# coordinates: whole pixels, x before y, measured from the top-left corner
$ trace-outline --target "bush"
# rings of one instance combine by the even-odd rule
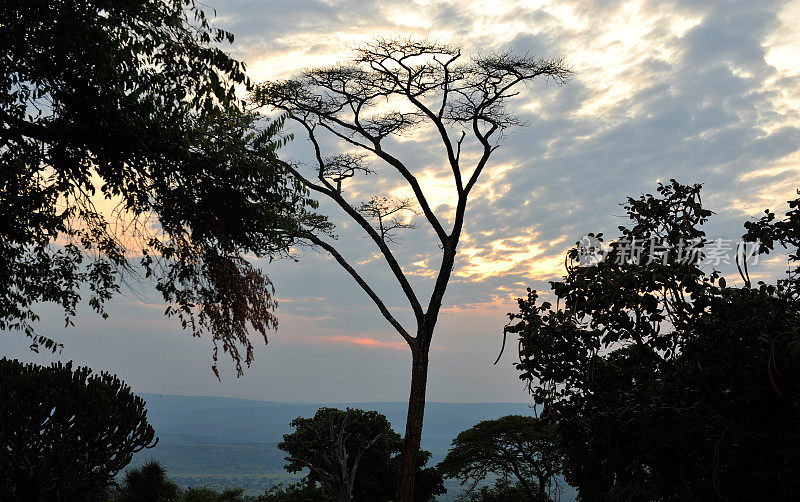
[[[8,501],[51,500],[83,500],[101,497],[112,483],[114,476],[130,462],[134,453],[156,445],[155,432],[146,420],[145,401],[131,393],[130,388],[116,376],[107,373],[93,374],[89,368],[79,367],[73,371],[72,362],[45,367],[2,358],[0,364],[0,468],[4,478],[0,485],[0,500]]]
[[[529,496],[526,490],[520,484],[513,484],[506,480],[501,479],[496,484],[489,486],[484,486],[478,489],[471,490],[457,498],[457,502],[510,502],[525,501],[529,500]]]
[[[258,502],[316,502],[326,498],[323,488],[316,484],[303,480],[298,483],[294,483],[287,486],[280,484],[272,487],[263,494],[258,497]]]
[[[180,493],[178,486],[167,476],[165,468],[156,460],[151,460],[141,466],[130,470],[126,472],[123,484],[120,488],[120,502],[162,502],[178,500]]]
[[[244,502],[243,494],[244,490],[240,488],[228,488],[220,492],[210,487],[200,487],[188,488],[185,493],[183,501],[186,502]]]

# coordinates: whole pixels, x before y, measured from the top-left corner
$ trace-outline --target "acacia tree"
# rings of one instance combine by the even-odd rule
[[[313,479],[331,487],[336,502],[350,502],[353,497],[353,491],[358,470],[362,457],[380,441],[383,441],[376,449],[384,454],[383,463],[388,463],[392,437],[385,430],[391,430],[387,420],[374,412],[357,412],[361,421],[373,426],[368,434],[364,427],[353,439],[348,429],[348,421],[352,418],[353,410],[349,408],[344,412],[330,408],[320,408],[312,419],[297,418],[290,423],[298,429],[295,433],[284,435],[284,441],[277,446],[289,453],[287,468],[290,472],[296,472],[308,467]],[[376,432],[372,429],[376,426],[383,429]],[[373,437],[363,437],[364,432]]]
[[[339,501],[377,501],[393,500],[399,451],[402,445],[402,438],[392,428],[386,417],[377,412],[349,408],[345,411],[324,407],[319,409],[312,418],[297,417],[290,424],[297,429],[293,433],[285,435],[278,447],[288,453],[286,469],[290,472],[299,472],[304,469],[309,469],[304,485],[289,488],[273,495],[287,497],[292,493],[310,490],[319,483],[324,493],[316,493],[311,496],[314,500],[326,498]],[[432,453],[422,450],[416,472],[415,500],[422,502],[433,500],[435,496],[445,492],[441,476],[435,468],[424,468]]]
[[[414,315],[415,325],[409,328],[399,322],[379,296],[358,271],[323,235],[309,231],[301,237],[331,254],[375,303],[383,316],[409,345],[412,355],[411,386],[397,500],[411,500],[424,414],[429,349],[443,299],[455,261],[469,197],[503,134],[510,126],[521,125],[520,120],[506,109],[507,101],[520,92],[521,87],[537,78],[550,79],[561,85],[571,73],[560,58],[547,60],[508,52],[494,53],[463,60],[460,48],[439,43],[407,39],[380,39],[356,49],[353,60],[338,65],[306,71],[289,80],[265,83],[259,86],[253,96],[255,102],[289,114],[307,135],[313,148],[315,163],[313,171],[307,172],[295,164],[286,167],[309,189],[331,200],[372,239],[402,290]],[[403,179],[413,193],[423,217],[434,233],[441,251],[441,261],[427,304],[420,299],[395,256],[390,238],[366,211],[347,198],[342,185],[369,168],[364,164],[367,158],[385,164]],[[431,126],[440,143],[458,197],[450,222],[436,214],[412,169],[392,148],[391,141],[423,126]],[[462,159],[462,153],[469,145],[477,147],[479,153],[475,162]],[[336,140],[346,151],[329,152],[324,147],[326,138]],[[384,211],[398,206],[388,202]],[[388,104],[393,110],[380,112]]]
[[[560,489],[554,477],[561,473],[563,453],[560,448],[556,425],[540,418],[528,416],[512,415],[493,420],[482,421],[457,435],[445,458],[437,467],[445,477],[458,479],[463,484],[471,481],[470,491],[474,491],[476,485],[492,475],[497,475],[505,479],[516,478],[517,484],[524,493],[524,499],[533,502],[557,499]]]

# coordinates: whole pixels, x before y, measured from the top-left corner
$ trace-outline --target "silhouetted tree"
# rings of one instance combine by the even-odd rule
[[[227,488],[220,492],[210,487],[193,487],[186,490],[183,497],[183,502],[244,502],[244,490],[240,488]]]
[[[621,227],[621,238],[610,243],[607,258],[592,266],[577,266],[578,249],[569,251],[566,278],[551,284],[557,303],[537,302],[537,293],[530,290],[506,331],[519,333],[519,368],[537,403],[545,406],[545,416],[557,422],[564,441],[567,480],[579,489],[581,500],[796,500],[800,494],[800,429],[800,302],[792,280],[753,286],[744,272],[744,287],[730,287],[717,271],[706,272],[701,265],[709,244],[701,226],[712,213],[701,206],[699,185],[685,186],[674,181],[658,187],[658,194],[629,198],[625,208],[632,223]],[[779,244],[797,246],[797,200],[786,220],[778,222],[769,214],[762,222],[749,222],[747,239],[775,237],[762,243],[762,251]],[[642,243],[639,260],[632,260],[631,241]]]
[[[196,336],[206,329],[235,360],[238,370],[253,357],[247,333],[249,327],[264,336],[275,324],[271,282],[246,259],[246,255],[268,256],[286,252],[311,201],[274,158],[276,148],[286,140],[277,138],[280,121],[264,127],[234,94],[237,85],[249,86],[242,64],[226,55],[216,44],[234,40],[232,34],[212,27],[193,0],[136,0],[121,2],[106,0],[8,0],[0,4],[0,277],[0,330],[21,330],[32,339],[34,349],[40,344],[55,350],[55,341],[34,332],[35,305],[51,301],[62,307],[68,324],[75,313],[82,285],[89,287],[89,306],[104,316],[103,304],[119,290],[122,272],[139,276],[128,257],[144,256],[140,264],[168,303],[167,314],[176,315]]]
[[[563,453],[559,446],[559,439],[555,425],[535,417],[512,415],[493,420],[482,421],[471,428],[459,433],[445,458],[437,467],[444,477],[460,479],[462,484],[472,483],[470,490],[491,476],[516,479],[517,489],[521,489],[524,495],[518,499],[538,502],[550,500],[560,492],[555,476],[561,473]]]
[[[296,418],[290,424],[296,428],[295,432],[286,435],[278,447],[288,453],[286,469],[290,472],[299,472],[305,468],[310,471],[306,479],[309,484],[319,483],[325,488],[326,498],[338,501],[382,502],[392,500],[396,489],[397,473],[402,439],[392,428],[386,417],[377,412],[354,409],[341,410],[332,408],[319,408],[313,418]],[[423,451],[419,458],[417,473],[421,480],[417,487],[415,501],[422,502],[432,501],[434,496],[445,492],[441,476],[435,468],[423,468],[431,456],[430,452]]]
[[[180,494],[180,489],[168,476],[165,467],[155,460],[151,460],[140,466],[127,470],[124,475],[123,482],[119,489],[119,501],[124,502],[160,502],[177,501]]]
[[[570,73],[561,60],[546,60],[505,52],[473,57],[465,62],[459,48],[443,44],[409,39],[381,39],[357,49],[352,61],[334,66],[309,70],[289,80],[263,84],[254,92],[253,101],[290,115],[307,134],[314,151],[315,167],[306,175],[299,166],[287,165],[298,180],[315,193],[323,195],[343,210],[352,221],[371,238],[403,291],[415,318],[415,326],[409,330],[403,326],[359,272],[328,240],[313,232],[305,234],[305,239],[329,252],[375,303],[381,313],[409,345],[412,353],[411,388],[397,498],[398,502],[410,502],[414,492],[414,480],[423,422],[430,344],[457,253],[469,197],[505,130],[521,122],[506,109],[507,101],[520,92],[520,88],[538,78],[564,82]],[[430,225],[441,251],[441,262],[427,305],[423,305],[391,249],[391,233],[386,233],[381,221],[347,198],[342,185],[358,174],[373,170],[364,164],[368,157],[383,163],[407,183],[426,222]],[[410,164],[393,151],[393,141],[424,126],[430,126],[442,149],[457,197],[450,222],[444,222],[434,211]],[[336,141],[357,155],[327,151],[328,139]],[[474,147],[478,155],[462,157],[462,152]],[[386,208],[397,208],[395,202]]]
[[[437,495],[446,494],[443,477],[437,467],[425,467],[432,457],[432,452],[421,449],[417,458],[417,467],[414,477],[414,492],[413,501],[418,502],[431,502],[435,500]],[[371,496],[363,499],[374,502],[393,501],[395,497],[398,478],[397,474],[401,465],[402,456],[399,452],[390,460],[390,467],[383,478],[376,478],[374,485],[375,491],[380,496]]]
[[[324,499],[326,495],[323,487],[305,478],[297,483],[292,483],[287,486],[281,485],[274,486],[266,490],[264,494],[258,496],[257,501],[260,502],[316,502]]]
[[[115,376],[106,373],[94,374],[86,366],[73,369],[71,363],[55,363],[49,368],[2,358],[0,362],[0,471],[0,499],[11,501],[42,501],[79,500],[103,493],[112,482],[114,476],[130,462],[134,453],[156,445],[154,429],[147,423],[145,403],[140,397],[133,395],[129,387]]]
[[[509,480],[501,478],[495,484],[488,486],[483,486],[477,489],[468,491],[467,493],[463,494],[456,498],[456,502],[514,502],[527,500],[528,494],[524,487],[517,484],[512,484]]]
[[[777,219],[775,213],[769,210],[765,210],[765,216],[758,220],[745,222],[746,233],[743,237],[746,241],[757,244],[759,252],[766,255],[775,250],[776,247],[781,247],[789,251],[789,263],[795,267],[787,270],[787,278],[778,280],[777,287],[783,295],[793,298],[800,296],[800,269],[798,263],[800,259],[800,197],[788,202],[788,209],[783,219]],[[746,261],[736,261],[747,285],[751,284]]]

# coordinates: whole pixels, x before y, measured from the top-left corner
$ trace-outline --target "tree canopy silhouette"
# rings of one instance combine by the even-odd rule
[[[148,424],[145,402],[117,377],[107,373],[93,374],[89,368],[79,367],[73,370],[72,363],[58,363],[45,367],[2,358],[0,365],[0,471],[4,475],[0,487],[0,499],[9,501],[80,500],[100,495],[111,485],[114,476],[130,462],[133,454],[156,444],[154,429]]]
[[[465,59],[458,47],[416,39],[379,39],[355,49],[352,60],[328,67],[311,69],[287,80],[259,84],[253,95],[254,102],[288,114],[307,136],[313,152],[314,166],[306,172],[302,166],[287,164],[287,169],[310,190],[330,200],[372,240],[401,289],[416,321],[413,327],[404,326],[359,271],[324,235],[309,231],[302,237],[331,254],[374,302],[383,316],[408,344],[412,354],[411,386],[397,501],[410,502],[414,492],[413,481],[423,422],[428,366],[428,352],[457,253],[469,197],[508,127],[522,124],[506,105],[524,86],[540,78],[565,83],[570,72],[561,59],[541,59],[525,54],[499,52]],[[362,205],[348,199],[347,184],[360,174],[375,171],[367,161],[376,161],[405,182],[441,251],[441,260],[427,305],[418,296],[392,250],[395,233],[402,225],[390,216],[406,206],[406,202],[379,198]],[[396,149],[396,140],[409,136],[427,126],[440,146],[457,198],[450,222],[436,214],[413,168]],[[470,147],[477,155],[461,156]],[[329,148],[331,140],[340,147]]]
[[[177,500],[180,494],[180,489],[177,484],[170,479],[164,466],[156,460],[149,460],[140,466],[126,470],[119,491],[119,501],[124,502],[157,502]]]
[[[298,417],[291,422],[294,432],[286,435],[278,447],[288,453],[286,469],[290,472],[299,472],[306,468],[310,470],[305,480],[313,486],[317,482],[325,489],[325,496],[332,500],[343,501],[385,502],[394,499],[402,438],[392,428],[385,416],[377,412],[358,409],[342,410],[322,407],[310,418]],[[433,500],[434,496],[445,492],[441,476],[435,468],[424,468],[432,453],[423,450],[418,458],[415,501],[422,502]]]
[[[566,278],[550,283],[557,303],[539,302],[537,292],[529,290],[505,331],[519,334],[520,377],[528,382],[533,398],[545,408],[545,416],[557,422],[564,441],[566,479],[579,489],[581,500],[795,500],[800,494],[800,477],[795,467],[800,459],[800,340],[796,276],[774,284],[751,284],[738,253],[744,284],[734,288],[703,259],[711,250],[702,226],[713,213],[701,206],[700,185],[685,186],[673,181],[658,187],[658,194],[629,198],[625,206],[631,224],[620,226],[621,238],[609,243],[606,259],[590,266],[577,266],[578,248],[568,251]],[[760,251],[769,251],[780,245],[798,246],[797,200],[785,220],[778,220],[770,213],[759,222],[748,222],[747,240],[762,239]],[[629,244],[635,240],[643,244],[635,261]],[[797,252],[792,250],[791,261],[797,261]]]
[[[217,45],[234,40],[232,34],[213,27],[193,0],[140,0],[121,2],[106,0],[8,0],[0,5],[0,166],[0,330],[22,330],[34,345],[55,349],[58,343],[34,331],[39,302],[54,302],[63,308],[68,325],[82,296],[81,287],[88,288],[90,306],[105,317],[103,305],[124,283],[150,277],[169,306],[166,310],[196,335],[208,330],[236,362],[238,370],[253,357],[248,328],[264,336],[276,325],[271,283],[245,256],[269,256],[286,252],[313,202],[275,159],[275,150],[287,140],[279,136],[281,120],[267,125],[236,96],[236,86],[250,86],[241,63],[229,57]],[[137,267],[129,258],[143,257]]]
[[[471,483],[470,492],[481,482],[492,476],[497,476],[503,479],[515,479],[516,484],[523,493],[521,500],[536,502],[548,501],[557,498],[559,487],[555,477],[562,472],[562,453],[556,425],[532,416],[511,415],[492,420],[485,420],[458,434],[444,459],[437,467],[445,477],[458,479],[462,484]]]

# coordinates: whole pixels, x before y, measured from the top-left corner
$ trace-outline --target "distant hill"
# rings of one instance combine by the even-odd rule
[[[283,453],[275,447],[284,434],[291,432],[290,421],[298,416],[311,417],[320,406],[343,408],[348,407],[379,411],[386,416],[401,435],[405,426],[406,403],[284,403],[220,397],[167,395],[141,393],[147,404],[149,422],[153,425],[160,439],[156,448],[137,453],[132,465],[138,465],[150,458],[156,458],[166,466],[171,476],[182,486],[208,485],[216,487],[241,486],[249,493],[261,493],[272,484],[299,479],[283,471]],[[421,446],[434,454],[430,464],[438,463],[445,455],[454,436],[480,421],[512,414],[530,415],[534,411],[527,403],[450,403],[428,402]],[[448,483],[448,494],[440,500],[451,500],[461,490],[457,483]],[[564,502],[568,502],[573,497],[563,497]]]

